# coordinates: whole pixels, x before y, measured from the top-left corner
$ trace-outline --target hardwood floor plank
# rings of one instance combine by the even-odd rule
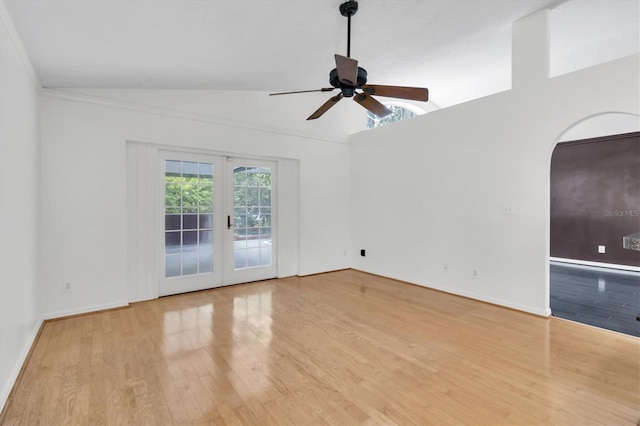
[[[351,270],[300,278],[294,277],[209,290],[130,304],[127,308],[45,322],[20,379],[0,417],[5,425],[61,424],[176,425],[201,424],[267,425],[482,424],[636,424],[640,418],[640,339],[552,318],[543,318]]]

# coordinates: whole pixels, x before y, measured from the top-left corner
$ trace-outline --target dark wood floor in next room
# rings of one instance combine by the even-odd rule
[[[640,273],[619,271],[600,268],[583,268],[555,262],[550,264],[550,306],[554,316],[606,329],[640,337],[640,322],[636,319],[640,312]]]

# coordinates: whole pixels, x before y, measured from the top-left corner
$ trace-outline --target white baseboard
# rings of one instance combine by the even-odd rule
[[[36,323],[27,340],[11,372],[11,373],[0,394],[0,412],[2,412],[10,394],[23,366],[26,361],[30,351],[34,344],[44,320],[40,318]]]
[[[543,317],[548,317],[552,314],[549,307],[541,309],[533,306],[521,305],[500,299],[483,296],[469,292],[459,291],[455,291],[449,288],[441,287],[435,285],[422,283],[411,280],[404,277],[378,273],[378,272],[362,269],[353,268],[353,269],[405,282],[457,296],[461,296],[475,300],[524,312]]]
[[[598,262],[570,259],[562,258],[550,257],[550,262],[556,262],[565,264],[568,266],[585,267],[598,268],[602,268],[618,270],[622,272],[640,272],[640,267],[629,266],[627,265],[614,264]]]
[[[47,320],[88,313],[104,310],[126,307],[129,306],[129,301],[125,300],[123,301],[119,301],[85,307],[54,312],[43,315],[43,319]]]

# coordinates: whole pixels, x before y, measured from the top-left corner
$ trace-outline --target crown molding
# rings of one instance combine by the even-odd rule
[[[42,86],[37,75],[20,37],[17,32],[10,15],[3,0],[0,0],[0,21],[5,28],[13,45],[22,61],[25,68],[35,86],[40,89]]]
[[[51,98],[77,102],[87,103],[125,110],[180,119],[249,130],[267,133],[289,136],[334,143],[347,144],[349,140],[349,137],[342,138],[291,129],[282,128],[219,117],[211,115],[184,111],[163,107],[126,101],[98,96],[66,91],[61,89],[54,89],[42,88],[40,91],[41,96]]]

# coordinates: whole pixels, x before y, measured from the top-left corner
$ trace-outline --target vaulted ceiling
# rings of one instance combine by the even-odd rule
[[[338,13],[339,0],[3,0],[43,86],[52,87],[212,89],[221,90],[275,91],[314,89],[327,86],[334,53],[346,54],[346,19]],[[559,59],[554,68],[559,73],[638,52],[638,0],[374,0],[360,0],[359,10],[353,18],[351,53],[369,73],[370,83],[429,87],[432,101],[439,106],[447,106],[510,88],[511,23],[543,8],[553,8],[551,48]]]

